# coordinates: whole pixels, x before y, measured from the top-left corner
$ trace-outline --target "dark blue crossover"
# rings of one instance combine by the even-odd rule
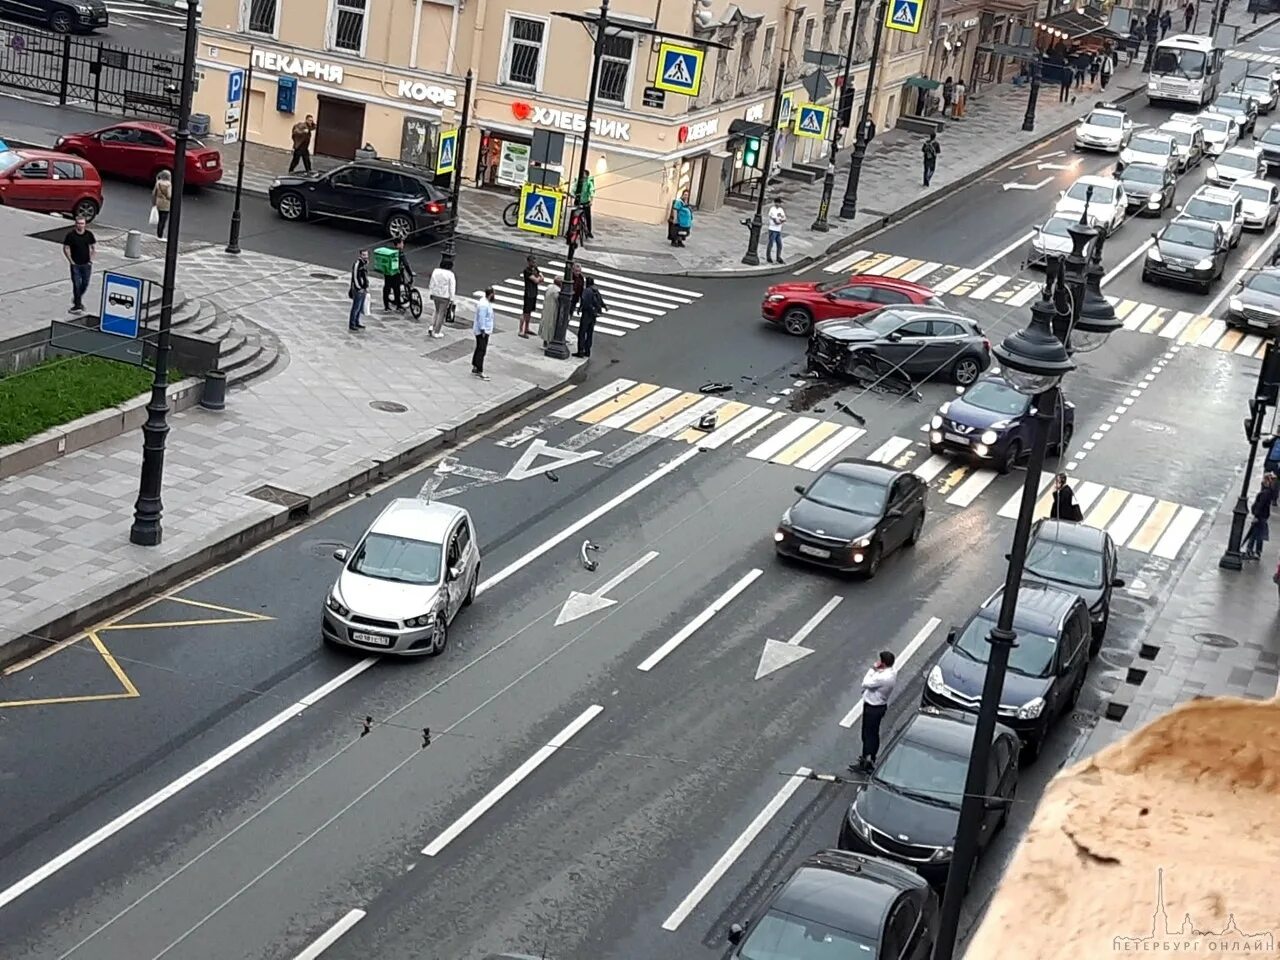
[[[936,454],[961,455],[994,467],[1004,474],[1027,455],[1032,445],[1032,398],[1018,392],[997,374],[989,374],[982,377],[955,399],[943,403],[930,423],[930,450]],[[1059,398],[1052,413],[1049,439],[1050,451],[1060,453],[1069,446],[1074,429],[1074,405]]]

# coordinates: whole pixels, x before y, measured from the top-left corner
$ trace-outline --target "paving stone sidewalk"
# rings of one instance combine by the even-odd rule
[[[571,379],[582,362],[552,360],[500,320],[485,366],[492,379],[480,380],[470,375],[470,326],[448,328],[444,340],[429,340],[423,323],[373,308],[362,334],[347,331],[347,278],[316,265],[250,252],[234,258],[216,246],[197,246],[181,258],[177,286],[184,296],[204,298],[275,335],[283,347],[282,361],[266,376],[232,392],[221,414],[195,408],[171,417],[164,485],[164,543],[155,549],[132,546],[127,540],[140,473],[141,437],[136,430],[0,482],[0,649],[0,660],[19,647],[33,648],[32,636],[59,639],[113,607],[283,526],[293,505],[323,506],[404,458],[421,455],[480,421],[492,419]],[[66,312],[61,298],[44,307],[48,317],[27,316],[27,329]],[[250,494],[265,484],[295,496],[266,501]],[[106,257],[123,248],[124,236],[100,237]]]

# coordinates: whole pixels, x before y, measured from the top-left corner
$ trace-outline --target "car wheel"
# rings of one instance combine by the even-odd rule
[[[975,382],[981,374],[981,365],[975,357],[970,355],[960,357],[954,364],[951,371],[951,378],[956,385],[967,386]]]
[[[1153,283],[1150,273],[1144,268],[1141,274],[1141,281],[1145,283]]]
[[[939,445],[930,444],[929,449],[931,454],[936,455],[945,455],[946,451],[943,446]]]
[[[807,336],[811,332],[813,324],[813,318],[809,311],[800,307],[793,307],[787,309],[783,317],[782,326],[787,333],[794,336]]]
[[[1033,763],[1039,758],[1043,744],[1044,734],[1043,729],[1033,734],[1024,742],[1022,750],[1022,760],[1026,763]]]
[[[468,607],[472,605],[474,601],[476,593],[479,577],[479,567],[477,566],[476,571],[473,577],[467,594],[463,602],[463,607]]]
[[[917,518],[905,543],[909,547],[915,546],[918,542],[921,534],[925,518],[925,513],[923,509]]]
[[[1074,428],[1073,425],[1067,425],[1062,435],[1057,451],[1059,457],[1064,456],[1072,441]]]
[[[997,467],[999,474],[1008,474],[1016,464],[1022,453],[1022,446],[1020,441],[1015,440],[1010,443],[1004,456]]]
[[[56,33],[70,33],[73,27],[73,21],[69,12],[65,10],[56,10],[49,16],[49,25],[51,30]]]
[[[429,655],[435,657],[443,653],[447,645],[448,639],[448,629],[445,615],[442,611],[437,617],[433,625],[433,630],[429,650]]]
[[[875,577],[880,567],[883,554],[882,546],[878,541],[871,545],[868,556],[865,572],[865,579],[869,580]]]
[[[74,207],[72,213],[75,218],[84,218],[87,222],[92,222],[99,212],[99,204],[91,198],[82,198]]]
[[[1000,816],[995,826],[995,832],[999,832],[1006,827],[1010,810],[1016,798],[1016,781],[1009,795],[1009,803],[1003,808]]]
[[[1092,635],[1089,652],[1091,658],[1096,657],[1100,650],[1108,628],[1109,622],[1109,610],[1105,610],[1102,621],[1092,627]]]
[[[295,192],[286,192],[280,196],[277,207],[280,216],[287,221],[300,221],[306,218],[306,206],[305,201],[301,195]]]
[[[394,239],[401,239],[408,238],[413,231],[413,221],[407,215],[401,214],[393,214],[388,219],[386,223],[386,230],[389,236]]]

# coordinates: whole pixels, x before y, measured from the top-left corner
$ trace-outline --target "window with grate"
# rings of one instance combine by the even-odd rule
[[[771,25],[766,28],[764,38],[759,73],[758,88],[764,88],[770,85],[771,80],[770,76],[773,64],[776,30],[776,26]]]
[[[852,13],[846,11],[841,18],[839,41],[841,51],[847,50],[852,26]]]
[[[599,98],[609,102],[626,105],[629,77],[634,51],[634,37],[622,35],[610,35],[605,37],[603,48],[597,92]]]
[[[245,29],[249,32],[264,34],[274,36],[276,32],[278,7],[277,0],[248,0],[246,22]]]
[[[365,36],[367,0],[334,0],[334,10],[331,28],[330,48],[338,50],[359,53],[363,53]]]
[[[740,43],[737,93],[749,92],[753,87],[755,64],[755,57],[754,50],[756,35],[756,29],[752,28],[744,33]]]
[[[813,38],[815,30],[815,19],[809,18],[805,23],[804,28],[802,53],[814,49],[813,42]]]
[[[512,15],[509,20],[508,45],[506,56],[504,83],[535,87],[539,84],[541,76],[543,47],[547,25],[545,21]]]

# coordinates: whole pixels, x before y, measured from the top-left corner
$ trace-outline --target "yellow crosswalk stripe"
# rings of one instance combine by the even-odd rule
[[[1226,352],[1232,352],[1242,339],[1244,335],[1240,330],[1228,330],[1221,339],[1214,344],[1214,349]]]
[[[1167,324],[1175,311],[1170,310],[1166,308],[1158,308],[1141,328],[1141,332],[1149,334],[1155,334]]]
[[[863,273],[890,258],[891,254],[875,253],[851,265],[848,271],[852,274],[856,274]]]
[[[580,422],[591,424],[599,423],[659,389],[658,385],[646,383],[640,383],[635,386],[589,410],[575,418]]]
[[[1116,314],[1119,319],[1124,320],[1138,305],[1137,301],[1126,299],[1122,299],[1114,304],[1114,309]]]
[[[626,425],[627,431],[635,433],[646,433],[703,399],[704,395],[686,392],[681,394],[649,413]]]
[[[1164,500],[1159,500],[1135,535],[1125,546],[1138,552],[1149,553],[1155,545],[1174,516],[1178,511],[1180,505]]]
[[[771,462],[786,465],[791,465],[821,444],[840,429],[839,425],[828,421],[821,421],[802,436],[771,458]]]
[[[909,259],[904,263],[886,272],[884,275],[893,278],[901,278],[923,265],[924,261],[920,259]]]
[[[1202,315],[1194,319],[1177,339],[1178,344],[1188,344],[1197,342],[1199,337],[1203,334],[1213,321],[1211,317]]]
[[[1085,518],[1084,523],[1089,526],[1103,530],[1113,519],[1129,495],[1127,491],[1112,487],[1104,494]]]

